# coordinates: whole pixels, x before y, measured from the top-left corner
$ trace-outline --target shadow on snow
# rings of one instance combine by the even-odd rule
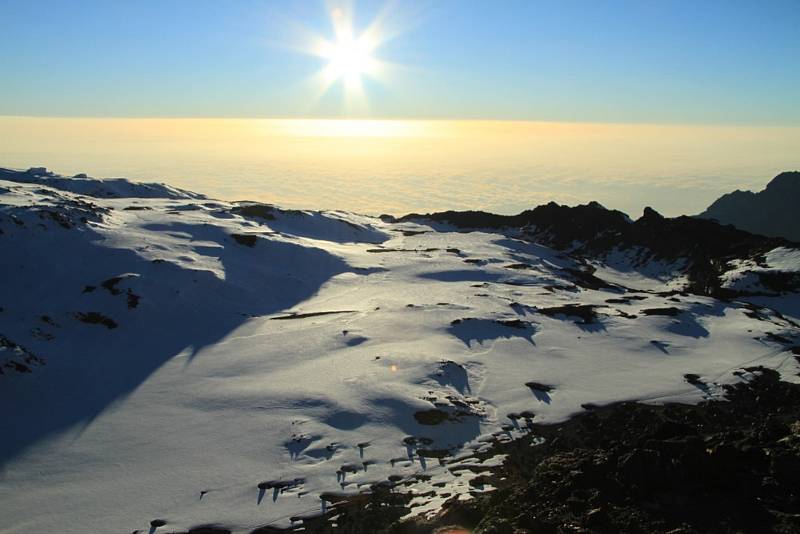
[[[30,299],[46,313],[60,305],[65,328],[44,354],[49,362],[33,374],[6,381],[0,391],[0,400],[6,408],[0,428],[0,466],[39,441],[77,425],[87,425],[113,403],[131,393],[159,367],[178,354],[189,351],[188,363],[205,347],[216,343],[252,317],[286,310],[313,296],[327,280],[339,273],[351,270],[345,262],[321,249],[258,238],[254,247],[241,246],[219,227],[178,223],[150,226],[150,230],[181,232],[189,245],[200,240],[193,252],[216,258],[224,271],[224,280],[211,271],[186,268],[168,261],[150,261],[127,249],[112,248],[103,244],[104,236],[87,227],[67,230],[53,227],[45,241],[56,237],[60,249],[70,253],[55,256],[57,262],[42,261],[42,248],[31,246],[31,240],[43,242],[29,232],[18,232],[16,244],[12,235],[6,237],[15,259],[0,266],[0,280],[15,280],[22,264],[26,269],[25,280],[33,281],[30,288],[3,287],[3,294],[17,292],[17,299]],[[139,275],[122,281],[141,298],[137,308],[128,310],[123,297],[114,297],[101,288],[83,295],[82,289],[125,273]],[[120,325],[112,330],[96,325],[84,325],[71,318],[72,313],[96,310],[109,315]],[[333,423],[346,428],[350,422],[344,413]],[[67,327],[77,334],[67,337]]]

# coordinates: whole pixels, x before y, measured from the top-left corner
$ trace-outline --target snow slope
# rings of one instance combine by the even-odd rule
[[[608,287],[594,289],[573,275],[586,264],[561,252],[520,239],[511,232],[458,232],[441,225],[389,222],[348,213],[284,211],[270,206],[221,202],[161,186],[56,177],[30,178],[28,173],[0,172],[0,401],[5,410],[0,426],[0,532],[164,532],[213,523],[239,533],[268,524],[282,526],[322,513],[338,493],[354,494],[380,482],[410,480],[419,514],[434,510],[447,496],[491,489],[467,484],[482,468],[469,452],[526,432],[528,421],[556,422],[593,405],[625,400],[693,402],[722,395],[719,385],[741,380],[740,368],[763,364],[794,380],[799,366],[788,349],[800,342],[798,325],[768,308],[676,292],[683,275],[666,264],[637,270],[618,255],[608,265],[594,264],[596,277],[608,276]],[[797,250],[776,250],[759,269],[799,270]],[[155,517],[168,522],[161,530],[149,526]]]

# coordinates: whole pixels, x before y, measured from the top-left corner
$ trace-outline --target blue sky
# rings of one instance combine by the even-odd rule
[[[388,27],[403,31],[374,52],[376,58],[399,65],[386,80],[364,79],[365,103],[354,108],[346,104],[344,84],[337,82],[319,99],[313,98],[310,79],[327,61],[292,49],[306,38],[300,29],[331,38],[330,6],[320,1],[241,0],[230,2],[198,0],[82,1],[0,0],[0,115],[73,116],[476,118],[561,121],[800,125],[800,0],[608,1],[479,1],[457,0],[378,2],[363,0],[354,4],[356,30],[364,27],[384,8]]]

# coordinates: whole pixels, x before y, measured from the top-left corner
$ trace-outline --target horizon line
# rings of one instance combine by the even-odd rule
[[[800,123],[725,122],[637,121],[620,121],[616,120],[606,121],[597,120],[504,118],[486,117],[404,117],[383,116],[375,117],[317,116],[227,116],[211,115],[207,116],[165,115],[48,115],[0,114],[0,119],[53,119],[76,120],[227,120],[258,121],[262,120],[283,121],[309,121],[416,122],[459,122],[556,124],[591,125],[648,126],[697,127],[744,127],[800,129]]]

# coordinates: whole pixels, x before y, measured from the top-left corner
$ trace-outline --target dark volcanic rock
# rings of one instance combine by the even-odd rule
[[[792,533],[800,531],[800,385],[780,381],[777,372],[762,368],[748,368],[750,381],[726,387],[728,402],[710,401],[694,406],[677,404],[658,406],[626,402],[593,409],[557,425],[532,424],[529,436],[510,441],[500,441],[474,455],[480,460],[507,454],[503,464],[482,475],[478,484],[491,484],[497,489],[490,493],[473,493],[474,499],[465,501],[455,497],[446,501],[437,517],[399,520],[410,512],[409,502],[420,495],[404,489],[417,479],[394,474],[361,493],[327,492],[320,496],[329,505],[325,513],[293,519],[293,525],[284,530],[266,524],[252,533],[300,532],[316,534],[376,532],[386,534],[430,534],[436,532],[521,533],[597,532],[602,533]],[[424,457],[446,460],[449,450],[417,450]],[[416,437],[406,443],[417,444]]]
[[[25,347],[16,343],[3,335],[0,334],[0,375],[5,374],[6,371],[11,371],[19,373],[28,373],[32,372],[32,367],[44,365],[46,361]]]
[[[531,241],[569,252],[576,257],[601,258],[617,250],[634,252],[637,264],[644,265],[653,260],[683,263],[689,282],[687,289],[693,293],[726,297],[731,295],[720,287],[720,276],[727,270],[729,260],[756,258],[779,246],[793,246],[791,242],[778,237],[768,238],[702,218],[683,216],[672,218],[663,217],[649,206],[638,220],[632,221],[622,212],[607,209],[595,202],[574,207],[564,206],[552,202],[512,216],[506,216],[474,211],[460,212],[451,211],[423,215],[413,214],[402,217],[401,221],[424,219],[451,224],[460,228],[517,229]],[[596,289],[611,286],[593,275],[590,271],[573,271],[567,273],[581,286]],[[773,285],[794,290],[800,285],[800,277],[784,276],[771,281]]]
[[[231,530],[226,528],[214,525],[204,525],[191,528],[188,532],[188,534],[231,534]]]
[[[432,409],[428,410],[420,411],[414,413],[414,417],[417,421],[419,423],[423,425],[437,425],[449,420],[450,418],[449,413],[436,409]]]
[[[716,220],[724,224],[730,224],[752,233],[775,237],[782,237],[793,241],[800,242],[800,181],[800,171],[779,173],[761,192],[742,191],[738,190],[722,196],[697,217]]]
[[[508,454],[505,464],[486,479],[499,489],[468,502],[449,502],[434,520],[419,519],[394,525],[386,532],[405,533],[433,532],[438,527],[455,524],[469,532],[572,532],[731,533],[800,532],[800,385],[781,382],[776,371],[752,367],[752,381],[726,387],[728,402],[711,401],[695,406],[678,404],[661,406],[624,403],[598,408],[557,425],[534,425],[530,437],[495,445],[484,455]]]
[[[123,279],[123,277],[113,277],[102,282],[101,286],[113,295],[117,295],[121,293],[121,290],[117,286]]]
[[[654,308],[644,309],[640,312],[645,315],[678,316],[682,311],[681,309],[674,307],[666,307],[664,308]]]
[[[619,232],[629,224],[629,219],[624,213],[614,210],[608,210],[596,202],[574,207],[562,206],[552,202],[512,216],[498,215],[480,211],[449,211],[424,215],[412,214],[401,217],[400,221],[411,221],[417,219],[425,219],[452,224],[460,228],[486,228],[495,229],[533,227],[537,232],[549,233],[551,245],[561,248],[567,247],[574,241],[583,241],[594,239],[599,235]]]
[[[238,244],[250,247],[255,247],[257,240],[257,236],[250,234],[231,234],[231,236]]]
[[[88,312],[84,313],[78,312],[74,314],[76,319],[88,324],[99,324],[104,326],[109,329],[115,329],[119,325],[114,320],[98,312]]]
[[[553,317],[560,315],[571,317],[577,317],[583,320],[583,324],[590,324],[596,322],[597,316],[595,309],[598,306],[583,304],[565,304],[567,305],[545,308],[538,308],[537,311],[542,314]]]
[[[244,203],[232,208],[230,212],[246,217],[257,218],[265,220],[275,220],[275,213],[278,209],[273,206],[265,204],[253,203]]]

